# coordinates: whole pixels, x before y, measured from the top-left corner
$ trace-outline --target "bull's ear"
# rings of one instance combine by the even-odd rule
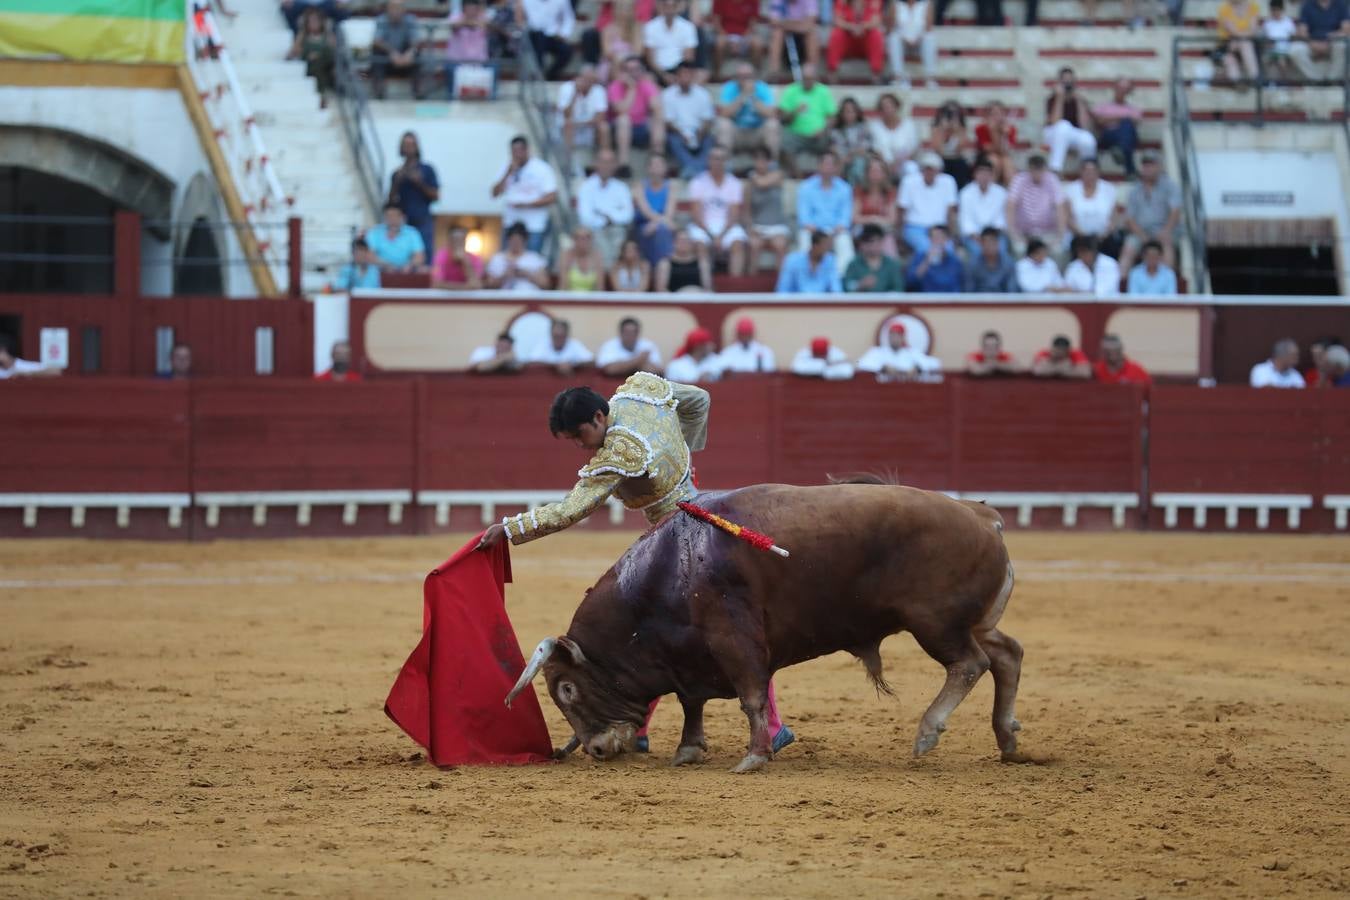
[[[556,646],[558,650],[566,651],[573,665],[581,665],[586,662],[586,658],[579,645],[573,639],[563,634],[556,639]]]

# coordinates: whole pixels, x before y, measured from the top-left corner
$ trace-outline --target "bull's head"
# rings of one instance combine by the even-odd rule
[[[601,760],[610,759],[632,749],[634,739],[646,716],[647,704],[624,695],[619,689],[619,680],[595,661],[589,660],[575,641],[565,635],[541,640],[519,679],[506,698],[507,706],[542,669],[552,699],[571,725],[582,747],[590,756]]]

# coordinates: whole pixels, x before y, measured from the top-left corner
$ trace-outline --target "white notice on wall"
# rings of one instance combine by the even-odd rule
[[[69,331],[65,328],[40,328],[41,363],[47,368],[66,369],[69,364]]]

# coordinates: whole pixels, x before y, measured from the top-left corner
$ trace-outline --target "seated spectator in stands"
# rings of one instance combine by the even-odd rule
[[[1065,67],[1060,70],[1059,76],[1046,103],[1046,113],[1043,140],[1049,147],[1049,169],[1056,174],[1061,173],[1067,154],[1071,151],[1075,151],[1080,159],[1096,156],[1097,144],[1094,134],[1094,123],[1088,103],[1076,90],[1076,77],[1072,67]]]
[[[157,373],[156,377],[171,380],[185,380],[193,377],[193,354],[190,346],[182,343],[176,343],[171,350],[169,360],[169,368],[167,372]]]
[[[1114,185],[1101,179],[1097,160],[1089,158],[1080,162],[1080,177],[1063,187],[1065,220],[1071,237],[1093,237],[1103,249],[1106,242],[1113,239],[1116,229],[1116,190]]]
[[[1271,81],[1284,81],[1290,78],[1294,69],[1294,65],[1291,54],[1293,39],[1297,33],[1298,23],[1287,14],[1284,0],[1270,0],[1269,13],[1262,23],[1262,35],[1265,52],[1263,61],[1267,77]]]
[[[679,186],[667,178],[667,160],[656,152],[648,155],[646,179],[633,187],[633,196],[636,213],[635,218],[637,239],[644,259],[654,266],[670,255],[676,226],[675,216],[678,208]]]
[[[679,166],[681,178],[691,179],[706,169],[708,155],[713,145],[711,130],[715,118],[712,100],[706,88],[694,82],[693,63],[683,62],[676,66],[676,82],[665,89],[662,95],[662,106],[666,116],[667,132],[667,151]]]
[[[1048,247],[1044,241],[1034,238],[1027,243],[1026,256],[1017,263],[1016,272],[1019,291],[1025,293],[1061,292],[1065,290],[1062,274],[1055,260],[1050,256]]]
[[[672,381],[686,384],[715,381],[721,377],[721,370],[719,357],[715,350],[713,335],[706,328],[696,327],[687,334],[684,344],[675,354],[666,370],[666,377]]]
[[[742,182],[726,170],[728,152],[720,147],[715,147],[708,156],[708,170],[695,177],[689,184],[689,196],[691,203],[689,234],[694,241],[707,247],[711,260],[725,255],[728,261],[727,272],[736,277],[745,273],[748,236],[741,223],[744,195]]]
[[[415,16],[407,12],[405,0],[388,0],[384,12],[377,17],[375,33],[371,49],[371,88],[373,96],[378,99],[384,99],[388,74],[406,75],[411,78],[414,98],[421,99],[423,95],[421,71],[419,60],[422,31]]]
[[[935,358],[919,352],[907,344],[905,325],[894,321],[889,327],[884,341],[868,350],[859,360],[856,367],[857,371],[875,374],[878,381],[907,381],[941,374],[941,362]]]
[[[996,182],[1006,187],[1017,172],[1015,159],[1017,138],[1016,126],[1009,121],[1007,107],[1001,101],[992,101],[986,109],[984,121],[975,128],[975,139],[977,154],[990,162]]]
[[[522,364],[515,352],[514,339],[509,332],[504,331],[497,336],[495,345],[486,345],[476,348],[471,354],[469,360],[469,371],[476,374],[514,374],[520,371]]]
[[[292,45],[287,55],[287,59],[303,59],[306,63],[306,76],[314,79],[321,96],[320,108],[326,108],[329,95],[335,90],[335,63],[336,39],[327,19],[319,9],[312,6],[304,10]]]
[[[571,0],[518,0],[517,24],[525,30],[541,67],[550,59],[544,71],[545,79],[551,81],[560,80],[574,52],[571,41],[576,22],[574,9]]]
[[[380,267],[365,238],[356,238],[352,244],[352,261],[342,267],[332,287],[337,291],[350,291],[356,289],[375,289],[381,286]]]
[[[1028,169],[1015,175],[1008,193],[1006,218],[1010,237],[1015,246],[1038,239],[1057,250],[1062,249],[1067,225],[1063,191],[1058,177],[1047,170],[1046,158],[1034,154],[1028,161]]]
[[[1124,206],[1124,223],[1127,232],[1120,260],[1123,269],[1128,271],[1146,240],[1156,240],[1162,245],[1164,262],[1170,267],[1176,267],[1175,243],[1180,223],[1182,198],[1179,185],[1162,171],[1160,155],[1155,151],[1147,151],[1141,155],[1140,179],[1131,187]]]
[[[506,58],[518,58],[521,46],[523,33],[521,24],[517,19],[517,7],[513,0],[486,0],[487,5],[486,16],[488,24],[489,59]]]
[[[657,0],[657,14],[643,27],[643,38],[645,58],[649,67],[663,85],[671,85],[677,82],[678,68],[682,65],[688,65],[692,81],[695,58],[695,52],[699,43],[699,33],[694,23],[680,14],[680,0]]]
[[[919,57],[928,90],[936,90],[938,86],[935,77],[938,52],[935,33],[933,29],[934,18],[931,0],[897,0],[892,13],[894,20],[893,26],[886,36],[886,47],[892,78],[897,79],[897,85],[901,91],[910,91],[911,82],[904,68],[904,59]]]
[[[971,181],[972,174],[969,155],[973,142],[968,132],[964,111],[959,102],[949,100],[943,103],[934,114],[927,144],[943,161],[945,172],[953,178],[959,190]]]
[[[949,231],[945,225],[935,225],[930,228],[928,245],[924,253],[914,253],[906,273],[907,288],[912,292],[935,293],[958,293],[962,291],[964,278],[963,266],[952,248]]]
[[[1307,387],[1320,387],[1320,373],[1323,366],[1326,349],[1343,344],[1339,337],[1322,337],[1309,344],[1309,349],[1312,365],[1307,369],[1303,373]]]
[[[608,103],[619,168],[629,166],[632,146],[660,149],[665,147],[666,136],[664,112],[661,105],[661,91],[639,58],[633,55],[625,59],[608,88]]]
[[[838,175],[838,158],[834,152],[828,150],[820,155],[818,172],[801,183],[797,190],[798,249],[805,251],[817,235],[824,235],[832,243],[833,259],[842,271],[853,255],[851,228],[853,197],[851,186]]]
[[[766,147],[761,146],[754,151],[754,167],[746,178],[749,194],[749,259],[747,268],[752,271],[762,271],[761,261],[765,250],[771,251],[774,258],[770,271],[780,270],[786,255],[791,231],[784,206],[783,192],[784,176],[774,161],[777,157]]]
[[[1251,369],[1249,382],[1251,387],[1258,388],[1268,387],[1301,389],[1306,386],[1305,380],[1298,370],[1297,365],[1300,356],[1298,344],[1291,338],[1285,338],[1276,342],[1273,347],[1271,357],[1267,360],[1257,364]]]
[[[551,165],[542,160],[531,156],[528,141],[524,136],[518,135],[510,142],[510,159],[491,191],[493,197],[504,197],[506,207],[501,218],[504,232],[519,223],[527,232],[529,249],[536,252],[542,249],[548,232],[551,208],[557,200],[557,181]]]
[[[608,105],[605,87],[598,81],[594,65],[587,64],[580,67],[576,76],[560,86],[556,106],[556,127],[561,136],[562,144],[570,154],[578,146],[604,148],[610,146],[610,131],[607,119]]]
[[[489,66],[495,75],[491,93],[495,96],[495,83],[496,65],[491,62],[489,48],[490,22],[482,0],[462,0],[460,12],[449,17],[448,24],[450,33],[446,45],[446,83],[448,95],[451,100],[455,99],[455,72],[461,64],[471,66]]]
[[[671,254],[657,263],[654,289],[658,292],[710,292],[712,287],[711,264],[705,249],[693,241],[685,229],[675,233]]]
[[[902,105],[899,97],[891,93],[881,94],[877,101],[877,116],[868,123],[872,133],[872,148],[885,162],[894,178],[898,179],[907,173],[909,161],[919,148],[920,142],[916,126],[910,118],[902,115]]]
[[[760,17],[760,3],[756,0],[713,0],[710,21],[714,37],[710,80],[717,83],[721,78],[721,68],[726,58],[731,55],[748,55],[753,70],[758,69],[763,57],[764,43],[756,33],[756,26]]]
[[[382,269],[403,272],[423,271],[426,258],[424,241],[420,233],[406,223],[402,210],[395,203],[385,203],[382,224],[374,226],[367,231],[365,238],[367,245],[377,258]]]
[[[1135,87],[1130,80],[1122,78],[1114,84],[1112,101],[1095,104],[1090,110],[1096,129],[1098,152],[1113,149],[1119,150],[1127,177],[1132,178],[1136,175],[1135,152],[1138,142],[1138,123],[1143,119],[1143,109],[1129,102],[1128,97]]]
[[[839,266],[831,249],[834,242],[830,234],[823,231],[810,232],[808,248],[787,255],[780,271],[775,290],[779,293],[789,294],[808,293],[815,294],[840,293],[842,289]]]
[[[438,177],[435,169],[429,164],[422,161],[419,142],[415,133],[408,130],[400,139],[399,153],[404,162],[391,176],[388,201],[397,205],[403,212],[408,225],[417,230],[422,237],[425,251],[429,258],[435,247],[435,218],[431,210],[432,204],[438,200],[440,195]]]
[[[335,22],[347,18],[349,14],[343,7],[347,0],[280,0],[280,9],[291,31],[296,32],[299,28],[304,14],[312,9],[318,12],[326,18]],[[225,12],[226,17],[233,19],[236,14]],[[220,3],[219,7],[224,13],[224,6]]]
[[[46,377],[59,375],[60,369],[48,369],[40,362],[21,359],[14,355],[14,340],[7,335],[0,334],[0,380],[27,377]]]
[[[1319,370],[1319,376],[1316,387],[1350,387],[1350,349],[1337,344],[1326,348]]]
[[[882,75],[886,52],[886,41],[882,23],[883,3],[879,0],[834,0],[832,25],[826,51],[827,70],[833,77],[837,72],[840,64],[844,58],[866,59],[876,84],[883,83]]]
[[[867,161],[871,155],[871,130],[865,121],[861,107],[851,96],[842,101],[830,133],[831,147],[838,157],[841,176],[853,186],[862,182]]]
[[[581,44],[583,59],[597,65],[602,82],[621,71],[624,62],[633,57],[641,62],[644,47],[643,29],[655,11],[655,0],[642,0],[638,3],[628,0],[614,0],[614,2],[603,2],[595,22],[595,29],[583,32]],[[598,55],[592,43],[598,36],[599,50]]]
[[[651,264],[642,257],[637,240],[629,238],[623,242],[617,259],[609,271],[609,280],[610,290],[621,292],[644,293],[651,289]]]
[[[1018,284],[1015,264],[1004,248],[1003,236],[998,229],[989,226],[980,235],[979,252],[970,256],[965,267],[963,286],[965,293],[1018,293]]]
[[[774,352],[766,345],[755,340],[755,328],[753,320],[746,316],[737,321],[735,328],[735,341],[723,348],[719,356],[719,365],[722,373],[764,373],[776,371],[776,362]]]
[[[606,148],[595,154],[595,173],[584,180],[577,193],[577,220],[591,231],[606,267],[612,264],[633,223],[635,215],[632,192],[628,185],[614,177],[617,164],[614,152]]]
[[[881,158],[873,154],[868,158],[861,183],[855,188],[852,221],[854,241],[858,242],[864,229],[871,226],[877,229],[881,236],[881,252],[890,257],[898,256],[898,247],[895,236],[899,213],[896,202],[897,190],[889,170]]]
[[[905,290],[904,278],[898,260],[884,254],[884,234],[878,226],[870,224],[863,227],[858,240],[858,253],[848,264],[843,275],[843,286],[845,291],[850,293],[869,292],[878,293],[901,292]]]
[[[720,93],[714,132],[717,145],[733,152],[765,146],[775,159],[779,154],[781,145],[781,128],[773,101],[773,91],[766,82],[756,79],[754,68],[747,61],[736,65],[735,79],[724,83]]]
[[[1261,12],[1255,0],[1224,0],[1219,5],[1216,17],[1225,74],[1231,84],[1249,86],[1259,78],[1259,71],[1254,40],[1258,38],[1260,30]]]
[[[437,250],[432,267],[432,279],[434,287],[444,289],[462,289],[475,290],[481,288],[484,269],[483,261],[478,255],[468,252],[466,248],[467,232],[461,225],[451,228],[448,245]]]
[[[488,288],[511,291],[532,292],[549,288],[550,282],[547,262],[543,256],[528,248],[527,233],[524,224],[516,223],[507,229],[505,246],[489,260],[485,270],[485,283]]]
[[[766,20],[770,28],[769,58],[767,70],[769,78],[775,78],[784,72],[782,63],[786,40],[795,40],[798,46],[804,45],[805,51],[802,68],[804,78],[807,65],[814,71],[819,62],[819,21],[821,6],[819,0],[768,0]]]
[[[780,117],[787,126],[782,138],[784,163],[790,177],[796,177],[798,170],[798,155],[804,152],[820,155],[830,148],[830,123],[839,110],[828,88],[817,80],[817,68],[809,63],[802,66],[800,81],[789,84],[780,95],[779,104]]]
[[[1163,253],[1161,244],[1156,241],[1149,241],[1144,245],[1143,260],[1131,269],[1128,276],[1127,291],[1129,295],[1155,295],[1172,296],[1178,293],[1176,273],[1162,262]]]
[[[572,232],[572,243],[559,256],[557,263],[556,282],[560,290],[575,292],[592,292],[605,290],[606,265],[602,255],[596,247],[593,232],[585,225],[578,225]]]
[[[1100,252],[1095,237],[1075,237],[1071,245],[1072,260],[1064,271],[1064,282],[1070,292],[1089,293],[1099,298],[1120,296],[1121,270],[1115,259]]]
[[[1124,352],[1123,343],[1119,336],[1109,333],[1103,336],[1101,343],[1101,357],[1093,366],[1093,374],[1096,381],[1108,384],[1136,384],[1146,386],[1152,384],[1152,379],[1145,369],[1133,360],[1127,358]]]
[[[640,371],[659,373],[662,367],[660,351],[652,341],[641,337],[641,325],[638,319],[630,316],[622,319],[618,327],[618,334],[601,345],[596,355],[596,365],[602,374],[613,377],[626,377]]]
[[[973,259],[980,254],[982,235],[990,229],[998,232],[1005,252],[1008,248],[1002,234],[1007,228],[1007,190],[996,182],[994,168],[987,159],[981,158],[975,163],[973,180],[958,192],[958,224],[960,236],[968,258]]]
[[[330,352],[331,356],[331,364],[330,369],[315,376],[315,381],[328,382],[357,382],[362,380],[361,374],[352,368],[352,349],[350,343],[346,341],[338,341],[333,344]]]
[[[854,369],[848,358],[847,354],[824,337],[818,337],[811,340],[810,344],[796,352],[791,365],[791,372],[796,375],[810,377],[819,377],[829,380],[847,380],[853,377]]]
[[[915,257],[922,257],[928,250],[930,229],[939,224],[949,229],[957,220],[958,190],[955,180],[943,172],[943,161],[936,152],[929,150],[919,155],[920,172],[907,174],[902,181],[897,203],[901,213],[903,239],[913,250]]]
[[[1050,378],[1088,379],[1092,374],[1090,360],[1081,350],[1073,349],[1070,339],[1063,335],[1057,335],[1052,340],[1050,348],[1039,351],[1034,358],[1030,372],[1034,377]]]
[[[540,364],[550,366],[558,375],[572,375],[578,368],[590,366],[594,359],[593,354],[578,340],[570,336],[570,322],[555,317],[552,322],[549,337],[536,346],[524,362],[531,364]]]
[[[967,355],[966,362],[966,375],[973,377],[986,377],[1016,375],[1018,371],[1014,357],[1003,349],[1000,333],[994,330],[988,330],[981,337],[981,349]]]

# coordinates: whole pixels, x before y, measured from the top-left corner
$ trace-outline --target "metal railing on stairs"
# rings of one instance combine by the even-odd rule
[[[1190,267],[1187,276],[1191,293],[1208,293],[1210,288],[1208,275],[1206,221],[1200,182],[1198,159],[1190,126],[1190,115],[1184,76],[1180,62],[1179,37],[1173,47],[1169,118],[1173,148],[1176,156],[1184,206],[1185,228]]]
[[[338,44],[335,62],[337,110],[352,158],[357,168],[371,221],[377,220],[385,199],[384,185],[386,176],[384,155],[371,111],[365,82],[358,74],[343,30],[336,30]]]
[[[558,174],[558,193],[553,215],[552,244],[556,249],[561,234],[570,234],[575,224],[575,217],[571,179],[577,167],[573,158],[560,143],[553,140],[552,111],[542,67],[529,41],[522,36],[518,44],[518,62],[519,100],[535,154],[554,167]]]

